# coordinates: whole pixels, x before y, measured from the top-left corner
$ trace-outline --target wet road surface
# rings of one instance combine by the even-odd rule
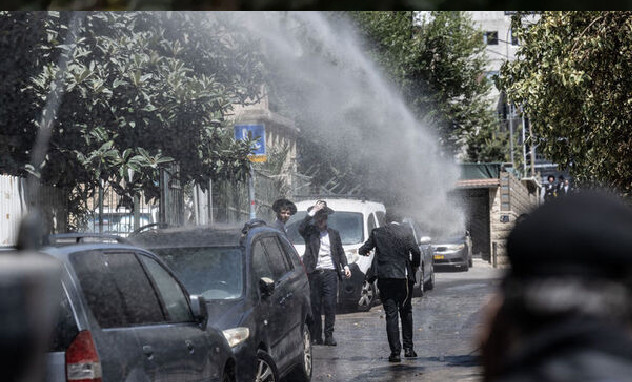
[[[419,356],[415,359],[402,359],[402,363],[389,363],[387,359],[390,352],[387,341],[382,306],[374,306],[369,312],[341,314],[337,316],[334,336],[338,342],[338,347],[313,347],[313,372],[312,381],[351,381],[355,382],[374,381],[427,381],[434,382],[457,381],[480,381],[481,370],[478,365],[477,346],[474,340],[481,316],[481,311],[498,284],[503,271],[491,268],[487,262],[480,259],[474,259],[474,266],[468,272],[454,271],[437,271],[435,288],[421,297],[413,297],[413,339],[415,349]]]

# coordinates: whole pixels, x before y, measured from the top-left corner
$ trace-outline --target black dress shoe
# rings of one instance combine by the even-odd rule
[[[405,349],[405,357],[408,358],[416,358],[418,356],[416,352],[412,349]]]
[[[389,362],[401,362],[401,359],[400,354],[396,353],[391,353],[388,359]]]
[[[336,340],[332,337],[326,337],[324,343],[325,346],[337,346],[337,344]]]
[[[315,346],[319,346],[323,345],[323,340],[321,339],[313,339],[311,342],[311,344]]]

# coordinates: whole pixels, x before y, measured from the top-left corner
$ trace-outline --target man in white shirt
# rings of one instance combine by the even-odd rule
[[[303,259],[310,285],[310,293],[312,313],[312,321],[309,326],[313,345],[337,346],[337,343],[333,336],[335,321],[338,283],[343,273],[348,279],[351,275],[338,231],[327,227],[327,217],[335,212],[328,208],[325,201],[319,200],[316,204],[308,209],[308,213],[299,226],[298,231],[304,239],[306,248]],[[323,330],[321,312],[325,315],[324,335],[324,343],[322,339]],[[310,224],[312,217],[316,224]]]

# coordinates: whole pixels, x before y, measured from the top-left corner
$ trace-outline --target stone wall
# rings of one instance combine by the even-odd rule
[[[499,267],[504,267],[508,265],[506,254],[506,240],[517,219],[521,214],[528,213],[533,209],[537,207],[539,203],[537,189],[534,185],[528,184],[528,180],[521,181],[509,172],[501,171],[500,176],[500,187],[495,189],[490,189],[489,195],[490,215],[490,233],[491,239],[490,243],[491,263]]]

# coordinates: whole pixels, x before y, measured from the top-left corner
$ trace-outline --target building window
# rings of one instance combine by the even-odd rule
[[[487,45],[498,45],[498,32],[496,31],[486,31],[484,35],[484,43]]]
[[[515,46],[519,45],[519,41],[517,36],[516,36],[514,31],[512,30],[514,29],[510,29],[511,41],[511,45]]]

